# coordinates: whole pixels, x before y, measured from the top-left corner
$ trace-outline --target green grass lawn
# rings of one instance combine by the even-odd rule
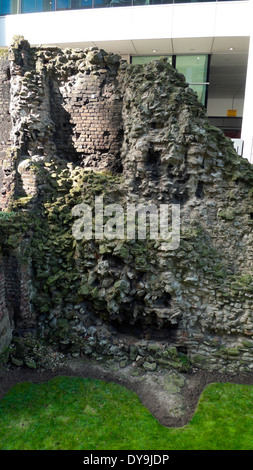
[[[253,450],[253,386],[227,384],[211,384],[204,390],[193,418],[186,426],[179,428],[167,428],[160,424],[141,403],[136,394],[114,383],[107,383],[97,380],[67,377],[57,377],[43,384],[22,383],[14,386],[0,402],[0,450],[164,450]]]

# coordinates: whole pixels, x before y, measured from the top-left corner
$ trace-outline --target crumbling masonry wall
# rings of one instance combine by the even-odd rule
[[[2,193],[1,208],[6,208],[12,193],[18,196],[34,196],[38,192],[35,163],[46,157],[55,156],[70,162],[75,162],[85,167],[110,169],[118,171],[120,149],[122,142],[122,99],[116,90],[118,65],[118,57],[101,52],[95,60],[91,51],[69,50],[63,51],[56,47],[36,49],[32,49],[27,41],[23,40],[21,44],[14,46],[9,55],[10,62],[6,59],[2,61],[1,92],[3,103],[1,122],[3,132],[1,177]]]
[[[8,194],[10,191],[10,185],[11,181],[9,169],[10,164],[9,160],[8,149],[10,145],[11,120],[9,108],[10,108],[10,72],[9,67],[8,54],[3,54],[0,58],[0,127],[1,131],[0,140],[0,208],[2,209],[6,207],[6,202]]]
[[[1,242],[3,264],[0,270],[5,291],[2,307],[13,326],[15,339],[19,338],[19,349],[13,349],[10,358],[14,363],[46,367],[45,359],[34,355],[34,347],[27,352],[28,337],[70,357],[86,356],[122,367],[131,364],[140,369],[153,370],[173,369],[185,371],[193,366],[236,373],[252,371],[253,365],[253,284],[252,274],[253,174],[252,165],[237,155],[230,140],[224,137],[223,133],[210,125],[203,108],[183,77],[163,59],[145,65],[131,66],[117,56],[95,48],[68,50],[51,47],[31,48],[26,40],[17,38],[9,50],[11,125],[9,155],[9,172],[12,188],[6,195],[4,203],[13,214],[15,224],[2,221]],[[180,246],[172,251],[162,239],[132,240],[74,240],[72,230],[75,219],[72,208],[83,202],[93,207],[95,195],[102,195],[106,204],[118,202],[125,209],[127,204],[167,204],[170,212],[173,204],[180,204]],[[20,300],[11,300],[7,271],[16,273],[12,279],[20,293]],[[13,314],[14,304],[18,315]]]
[[[82,162],[84,166],[96,168],[104,165],[109,168],[109,164],[108,160],[111,159],[111,166],[116,165],[119,158],[122,141],[122,100],[115,93],[115,75],[108,76],[105,69],[104,72],[98,75],[85,75],[73,76],[64,86],[57,88],[54,81],[51,86],[51,103],[52,117],[55,124],[55,140],[57,148],[57,153],[67,160]]]

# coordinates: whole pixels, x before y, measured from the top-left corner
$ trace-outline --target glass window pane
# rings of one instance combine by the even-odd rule
[[[92,0],[71,0],[71,9],[77,9],[92,8]]]
[[[35,12],[36,10],[36,0],[22,0],[21,3],[21,13],[28,13]]]
[[[204,2],[217,1],[215,0],[174,0],[174,3],[195,3]]]
[[[183,73],[186,78],[186,80],[189,84],[200,83],[206,82],[208,57],[207,55],[190,55],[186,56],[176,56],[176,69],[181,73]]]
[[[162,4],[166,4],[173,3],[173,0],[133,0],[133,5],[151,5]]]
[[[176,69],[185,76],[186,80],[194,91],[196,91],[199,99],[204,106],[205,101],[207,86],[205,83],[207,79],[208,55],[187,55],[183,56],[176,56]]]
[[[113,7],[131,6],[132,6],[132,0],[112,0],[110,1],[108,6]]]
[[[61,10],[70,9],[71,7],[71,0],[56,0],[56,8],[57,10]]]
[[[94,0],[94,8],[105,8],[109,6],[110,6],[110,0]]]
[[[153,60],[158,59],[162,56],[132,56],[132,61],[131,61],[133,65],[136,64],[142,64],[147,63],[152,61]],[[164,56],[167,57],[169,63],[172,65],[172,56]]]
[[[18,3],[17,0],[2,0],[2,10],[1,14],[3,15],[10,14],[16,14],[18,13],[17,8]]]
[[[55,0],[36,0],[36,12],[50,11],[54,11],[55,9]]]
[[[42,12],[43,10],[43,0],[36,0],[36,11],[38,12]]]
[[[55,0],[37,0],[37,11],[54,11],[55,9]]]
[[[139,5],[150,5],[151,3],[151,1],[149,0],[133,0],[133,4],[134,6]]]

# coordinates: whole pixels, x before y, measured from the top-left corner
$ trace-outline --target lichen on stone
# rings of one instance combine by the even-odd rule
[[[163,59],[139,66],[129,65],[118,56],[94,48],[61,50],[55,47],[31,48],[24,38],[16,38],[8,53],[12,78],[10,94],[12,124],[10,154],[7,164],[13,183],[8,202],[9,210],[15,214],[15,224],[0,218],[3,229],[1,237],[3,285],[7,286],[9,265],[15,270],[14,280],[18,288],[18,298],[12,299],[5,287],[3,308],[10,319],[14,334],[22,337],[22,351],[26,351],[26,340],[50,346],[57,353],[72,357],[83,356],[107,362],[113,361],[121,367],[134,363],[135,367],[149,371],[169,369],[187,371],[192,366],[236,373],[251,371],[253,366],[250,350],[253,333],[252,250],[252,194],[253,172],[251,164],[236,154],[231,141],[209,123],[205,110],[182,76]],[[180,205],[180,245],[172,250],[160,236],[152,240],[150,226],[144,239],[74,238],[72,229],[76,219],[71,210],[80,204],[87,204],[94,212],[95,198],[103,195],[104,205],[118,204],[126,214],[127,205],[168,205],[170,225],[172,205]],[[39,358],[33,358],[29,346],[28,367],[44,367]],[[15,352],[13,361],[25,363],[22,352]],[[108,215],[103,222],[111,221]]]

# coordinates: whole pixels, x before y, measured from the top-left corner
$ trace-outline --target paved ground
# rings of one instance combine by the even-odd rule
[[[19,382],[30,381],[36,383],[47,381],[57,375],[88,377],[99,379],[106,381],[113,381],[128,388],[137,393],[141,401],[162,424],[169,427],[173,426],[177,427],[185,425],[191,418],[194,412],[201,393],[206,386],[210,383],[219,382],[228,382],[246,384],[253,384],[253,374],[249,375],[233,376],[197,370],[193,372],[184,374],[170,371],[165,371],[162,373],[146,372],[142,374],[130,367],[116,370],[112,368],[106,368],[89,361],[79,360],[71,360],[63,367],[54,371],[46,371],[40,372],[26,368],[14,368],[2,371],[0,377],[0,400],[12,386]]]

